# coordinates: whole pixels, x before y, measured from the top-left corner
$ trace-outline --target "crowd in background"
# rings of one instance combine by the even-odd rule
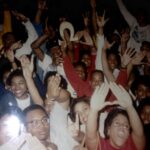
[[[79,20],[79,25],[74,24],[68,13],[62,13],[57,16],[49,13],[48,2],[45,0],[37,0],[35,8],[37,7],[33,18],[17,10],[12,10],[6,2],[3,3],[3,23],[0,27],[0,149],[5,150],[13,149],[14,150],[39,150],[123,150],[146,150],[150,149],[149,141],[150,139],[150,26],[148,16],[144,10],[138,10],[134,15],[130,12],[122,0],[114,0],[123,19],[113,20],[113,15],[107,13],[108,8],[98,8],[96,0],[90,0],[90,9],[82,14],[83,21]]]

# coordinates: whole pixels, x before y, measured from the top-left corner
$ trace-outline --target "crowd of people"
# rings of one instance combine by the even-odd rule
[[[137,11],[136,15],[130,12],[122,0],[115,0],[118,9],[123,18],[125,23],[118,20],[118,26],[114,27],[113,32],[107,29],[112,26],[111,17],[106,15],[104,7],[100,14],[95,0],[90,0],[90,10],[83,15],[83,21],[84,27],[79,31],[66,15],[62,15],[54,19],[46,13],[48,9],[47,0],[37,0],[37,10],[35,14],[34,20],[20,12],[9,9],[7,3],[4,3],[3,12],[3,24],[0,33],[0,149],[3,150],[99,150],[150,150],[150,130],[150,25],[146,14],[142,11]],[[25,40],[22,33],[17,33],[12,27],[12,20],[24,27],[27,35]]]

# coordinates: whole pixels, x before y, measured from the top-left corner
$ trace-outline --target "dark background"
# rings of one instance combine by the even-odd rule
[[[47,0],[48,4],[48,9],[49,7],[47,14],[53,18],[58,18],[58,16],[66,14],[70,19],[70,20],[74,25],[77,29],[83,28],[82,27],[83,22],[82,15],[82,14],[88,11],[90,11],[90,0]],[[0,0],[0,23],[4,22],[3,21],[2,13],[3,3],[6,2],[8,3],[10,9],[17,10],[20,12],[21,12],[27,16],[32,20],[33,20],[37,8],[36,1],[38,0]],[[98,12],[102,12],[103,10],[103,8],[105,8],[107,17],[111,16],[112,21],[115,27],[116,24],[120,24],[120,20],[122,23],[124,20],[118,9],[117,5],[115,0],[97,0],[97,10]],[[133,14],[142,8],[143,9],[147,12],[148,16],[150,16],[150,0],[123,0],[124,3],[130,12]]]

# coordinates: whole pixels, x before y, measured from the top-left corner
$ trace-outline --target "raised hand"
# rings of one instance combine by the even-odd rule
[[[61,79],[59,75],[55,75],[55,76],[50,77],[48,81],[47,92],[46,96],[47,94],[47,99],[54,100],[59,96],[60,92],[61,89],[59,85],[60,85],[60,83]]]
[[[105,99],[108,93],[109,89],[109,87],[107,83],[103,83],[100,87],[98,85],[96,88],[91,98],[91,102],[90,103],[91,109],[93,109],[97,111],[98,111],[102,110],[105,106],[110,105],[112,105],[116,103],[107,102],[109,101],[105,102]]]
[[[26,55],[22,55],[24,56],[21,56],[19,60],[20,60],[23,71],[24,77],[27,78],[32,78],[32,76],[34,68],[33,59],[34,61],[34,57],[32,54],[31,61],[29,59]]]
[[[81,16],[83,16],[83,19],[85,27],[88,27],[89,25],[89,12],[87,12]]]
[[[12,11],[12,13],[16,18],[18,20],[22,22],[27,22],[28,20],[28,18],[21,13],[20,13],[16,11]]]
[[[105,12],[104,10],[103,16],[99,16],[97,13],[96,16],[97,24],[99,28],[103,28],[106,23],[109,19],[110,18],[105,19]]]
[[[68,126],[67,127],[69,132],[72,137],[77,137],[79,133],[80,129],[79,124],[79,116],[76,112],[76,115],[75,122],[72,122],[72,121],[68,115]]]
[[[117,103],[121,106],[125,108],[127,108],[131,106],[132,106],[132,100],[130,96],[126,90],[120,85],[118,85],[114,82],[110,82],[109,86],[112,92],[115,96],[117,99]]]
[[[38,0],[38,9],[42,11],[43,11],[48,9],[46,5],[47,5],[46,2],[46,0]]]
[[[109,49],[113,46],[115,42],[109,43],[107,39],[105,39],[104,44],[103,50],[105,50]]]
[[[131,61],[136,53],[135,49],[128,48],[128,50],[127,48],[123,55],[121,55],[121,66],[125,68],[126,66],[127,68],[127,66]]]
[[[133,65],[138,65],[143,64],[141,62],[146,55],[145,53],[141,52],[137,52],[132,59],[131,62]]]
[[[90,0],[90,4],[92,8],[96,8],[96,0]]]

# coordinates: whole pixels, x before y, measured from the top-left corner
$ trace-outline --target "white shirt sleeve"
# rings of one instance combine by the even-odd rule
[[[37,39],[38,37],[38,35],[33,25],[30,21],[29,19],[26,23],[23,23],[26,29],[28,34],[28,38],[26,42],[25,42],[21,48],[16,50],[15,57],[18,58],[22,56],[22,55],[26,55],[31,54],[32,50],[31,45],[31,43]]]
[[[100,35],[98,33],[96,37],[97,49],[96,62],[95,61],[96,64],[95,65],[97,70],[103,70],[102,65],[102,58],[101,60],[102,54],[102,49],[104,45],[104,35]]]
[[[129,12],[123,3],[122,0],[116,0],[118,6],[121,13],[126,21],[131,28],[135,23],[136,22],[137,22],[135,17]]]
[[[72,86],[66,76],[63,65],[64,64],[57,66],[57,72],[65,78],[68,84],[67,89],[70,93],[71,95],[71,97],[76,98],[77,98],[77,94]]]
[[[43,71],[47,70],[50,64],[52,64],[52,59],[49,55],[45,54],[44,53],[44,57],[43,61],[42,61],[38,59],[38,64],[41,69],[43,69]]]

